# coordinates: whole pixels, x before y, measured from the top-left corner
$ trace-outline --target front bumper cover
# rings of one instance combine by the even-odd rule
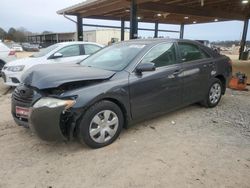
[[[64,112],[65,106],[59,106],[61,107],[52,108],[44,107],[34,108],[30,108],[29,122],[29,126],[33,132],[34,131],[37,134],[40,139],[47,141],[57,141],[68,140],[64,134],[63,136],[62,130],[60,126],[60,121],[63,110]]]

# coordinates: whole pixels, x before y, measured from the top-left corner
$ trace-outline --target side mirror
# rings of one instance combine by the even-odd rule
[[[63,57],[64,56],[60,53],[55,53],[52,57],[52,59],[55,59]]]
[[[156,68],[154,63],[141,63],[135,68],[137,69],[135,69],[137,73],[147,72],[154,71],[155,71]]]

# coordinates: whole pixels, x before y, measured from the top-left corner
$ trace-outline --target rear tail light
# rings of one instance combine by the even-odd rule
[[[11,50],[8,55],[10,56],[14,56],[15,55],[15,51]]]

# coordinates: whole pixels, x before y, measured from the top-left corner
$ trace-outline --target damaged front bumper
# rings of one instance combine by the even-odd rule
[[[49,141],[53,141],[68,140],[71,136],[72,131],[71,127],[73,126],[74,122],[72,117],[73,117],[70,111],[71,107],[75,104],[75,100],[71,99],[61,99],[49,97],[46,97],[39,100],[30,108],[29,113],[28,121],[29,123],[29,127],[43,140]]]
[[[63,112],[65,108],[64,106],[54,108],[44,107],[33,108],[35,107],[30,108],[30,113],[28,123],[29,121],[29,126],[33,132],[34,131],[37,135],[37,136],[43,140],[48,141],[57,141],[68,140],[67,136],[61,125],[61,117]]]
[[[34,90],[23,85],[19,85],[15,90],[12,95],[12,103],[11,107],[12,115],[16,123],[20,126],[30,128],[34,132],[42,139],[48,141],[55,141],[72,139],[75,126],[75,119],[77,113],[73,107],[76,102],[75,99],[78,97],[74,96],[70,96],[61,98],[51,97],[46,97]]]

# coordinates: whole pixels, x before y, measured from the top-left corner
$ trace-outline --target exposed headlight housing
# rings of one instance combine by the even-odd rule
[[[55,108],[65,106],[65,109],[63,110],[66,110],[70,108],[76,103],[75,100],[65,100],[59,99],[48,97],[44,98],[42,98],[35,103],[33,107],[35,108],[46,107],[51,108]]]
[[[13,72],[21,72],[24,68],[26,66],[23,65],[19,65],[21,66],[8,66],[7,70]]]

